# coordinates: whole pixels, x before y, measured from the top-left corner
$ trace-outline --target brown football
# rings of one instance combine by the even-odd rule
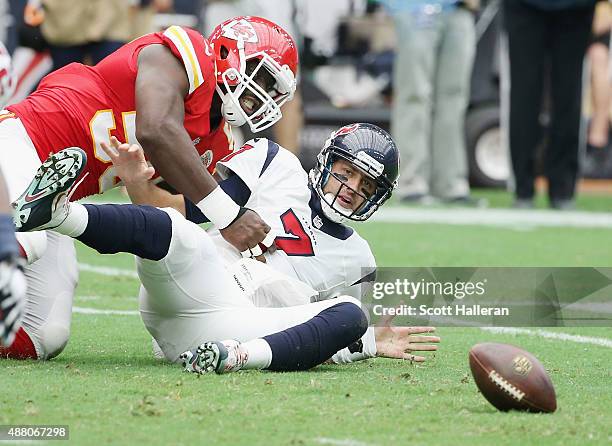
[[[469,353],[469,362],[473,377],[481,393],[491,404],[501,411],[516,410],[535,412],[554,412],[556,408],[556,397],[553,385],[546,371],[542,365],[532,354],[513,345],[497,343],[481,343],[473,346]]]

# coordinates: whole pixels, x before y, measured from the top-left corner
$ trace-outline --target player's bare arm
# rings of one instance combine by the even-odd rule
[[[161,45],[151,45],[140,52],[138,63],[138,73],[136,82],[137,138],[160,175],[173,187],[199,206],[211,220],[219,227],[224,238],[242,252],[249,252],[265,239],[270,228],[254,211],[241,209],[228,197],[221,190],[214,179],[202,164],[188,134],[183,126],[184,112],[184,99],[188,91],[188,77],[181,64],[168,49]]]
[[[150,45],[141,51],[138,61],[138,72],[136,82],[136,135],[147,155],[161,176],[172,186],[193,201],[197,203],[216,188],[217,184],[201,162],[188,134],[183,125],[184,115],[184,98],[187,94],[189,86],[186,72],[178,59],[163,45]]]

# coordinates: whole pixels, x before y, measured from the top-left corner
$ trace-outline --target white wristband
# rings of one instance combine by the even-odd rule
[[[238,215],[240,208],[220,186],[218,186],[198,203],[197,206],[212,223],[219,229],[223,229],[230,225]]]

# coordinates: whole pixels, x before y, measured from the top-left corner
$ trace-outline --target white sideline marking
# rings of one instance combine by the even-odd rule
[[[0,440],[0,444],[35,444],[46,443],[46,441],[42,440]]]
[[[568,334],[569,333],[547,331],[542,329],[532,330],[523,328],[509,327],[480,327],[482,330],[502,334],[523,335],[536,336],[561,341],[568,341],[583,344],[590,344],[608,348],[612,348],[612,339]],[[139,315],[139,311],[129,310],[116,310],[98,309],[83,307],[73,307],[73,313],[93,315],[124,315],[135,316]],[[342,440],[320,437],[315,439],[319,444],[327,444],[339,446],[368,446],[367,444],[359,441],[347,439]]]
[[[322,437],[318,437],[314,439],[317,443],[321,444],[325,444],[337,446],[373,446],[367,443],[355,440],[349,439],[335,439]]]
[[[612,228],[612,213],[576,211],[530,210],[500,209],[474,209],[454,208],[440,209],[396,207],[382,207],[371,217],[371,221],[398,223],[428,223],[454,225],[497,226],[514,228],[521,227],[545,227]]]
[[[127,315],[131,316],[141,314],[137,311],[131,310],[117,310],[103,309],[99,309],[84,307],[73,307],[73,313],[85,314],[94,315]]]
[[[108,267],[104,267],[96,266],[84,263],[79,263],[78,266],[79,270],[89,272],[91,272],[103,275],[114,276],[125,276],[133,278],[139,278],[136,272],[131,270],[118,268]]]
[[[89,295],[87,296],[75,296],[74,300],[82,302],[87,301],[96,301],[111,298],[108,296],[93,295]],[[133,295],[135,296],[122,296],[121,298],[122,300],[133,301],[137,301],[138,299],[138,295]]]
[[[482,330],[495,333],[516,335],[521,334],[532,336],[536,336],[551,339],[562,341],[569,341],[584,344],[591,344],[605,347],[612,348],[612,341],[611,339],[577,335],[560,332],[556,332],[539,329],[534,330],[522,328],[510,327],[481,327]]]
[[[555,332],[538,329],[539,330],[532,330],[523,328],[507,327],[481,327],[482,330],[498,333],[507,334],[523,334],[531,336],[540,336],[545,338],[587,344],[591,344],[605,347],[612,348],[612,340],[605,338],[601,338],[569,334],[560,332]],[[139,277],[135,271],[108,267],[100,267],[82,263],[79,263],[79,270],[86,271],[110,276],[121,275],[135,278]],[[73,307],[73,312],[83,314],[114,315],[139,315],[139,311],[127,310],[109,310],[79,307]],[[330,444],[345,445],[345,443],[337,443],[344,441],[354,441],[352,440],[338,440],[323,438],[316,439],[318,440],[329,442],[321,444]],[[359,442],[352,444],[352,446],[358,446]],[[328,443],[332,441],[336,443]]]
[[[481,330],[495,333],[504,334],[537,336],[555,340],[575,342],[585,344],[591,344],[608,348],[612,348],[612,339],[569,334],[561,332],[554,332],[540,329],[534,330],[522,328],[510,327],[480,327]],[[73,313],[95,315],[127,315],[132,316],[141,314],[137,311],[131,310],[119,310],[99,309],[84,307],[73,307]],[[352,440],[338,440],[321,437],[316,440],[324,444],[333,444],[342,445],[350,443],[336,443],[346,441],[354,441]],[[357,443],[352,443],[355,446],[361,443]]]

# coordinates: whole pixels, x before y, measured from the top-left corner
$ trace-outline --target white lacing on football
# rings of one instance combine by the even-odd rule
[[[505,379],[498,373],[494,370],[490,370],[492,371],[488,375],[492,382],[517,401],[521,401],[525,394],[525,393],[520,390]]]

